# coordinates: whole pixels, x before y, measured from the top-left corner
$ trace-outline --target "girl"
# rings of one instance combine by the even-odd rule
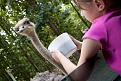
[[[121,76],[121,0],[75,0],[75,2],[81,11],[81,12],[85,18],[91,22],[92,24],[89,30],[87,31],[83,37],[83,40],[82,45],[80,42],[73,38],[72,39],[77,46],[78,49],[81,49],[80,58],[77,65],[74,64],[64,56],[58,50],[54,50],[52,53],[52,56],[57,62],[62,64],[68,74],[69,74],[73,71],[79,66],[83,64],[89,59],[95,56],[97,51],[102,50],[104,57],[106,61],[106,62],[112,70],[116,72]]]

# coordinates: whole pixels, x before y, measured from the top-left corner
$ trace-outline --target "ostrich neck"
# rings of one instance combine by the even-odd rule
[[[32,31],[31,36],[29,36],[30,39],[32,43],[39,53],[46,59],[55,66],[59,69],[65,74],[67,74],[65,70],[62,65],[58,63],[53,59],[51,57],[50,53],[44,46],[40,41],[36,33],[37,32],[33,32]]]
[[[47,57],[47,55],[50,56],[50,53],[49,52],[40,41],[36,33],[37,32],[33,32],[32,36],[30,38],[31,41],[34,46],[41,55],[42,53],[42,57],[44,55],[46,54]],[[44,56],[44,57],[45,57],[46,56]]]

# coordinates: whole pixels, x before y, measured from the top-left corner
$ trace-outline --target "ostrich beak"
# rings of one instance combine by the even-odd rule
[[[15,27],[13,30],[17,33],[21,33],[25,30],[23,29],[18,28],[20,27]]]
[[[13,28],[13,29],[17,34],[19,32],[19,28],[15,28],[17,27]]]

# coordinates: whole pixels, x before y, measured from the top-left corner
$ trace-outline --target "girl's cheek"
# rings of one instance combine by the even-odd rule
[[[82,10],[80,12],[81,16],[84,16],[84,14]]]
[[[81,16],[85,17],[88,21],[88,13],[87,15],[86,11],[82,10],[80,14],[81,14]]]
[[[80,13],[82,17],[85,17],[88,21],[88,18],[84,11],[82,10]]]
[[[86,17],[84,18],[91,22],[91,20],[90,16],[88,12],[82,10],[81,13],[80,11],[81,16]]]

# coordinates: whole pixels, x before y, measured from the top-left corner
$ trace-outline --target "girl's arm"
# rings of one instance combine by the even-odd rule
[[[96,41],[97,40],[88,39],[84,39],[82,45],[81,51],[80,55],[81,53],[80,58],[77,65],[78,66],[82,65],[84,63],[89,59],[96,55],[97,51],[101,49],[101,45],[100,42]]]
[[[84,39],[82,43],[81,53],[79,54],[81,54],[80,57],[80,58],[77,65],[74,64],[62,54],[58,51],[54,51],[52,55],[53,58],[57,61],[62,64],[67,73],[69,74],[74,71],[77,67],[83,64],[89,59],[96,55],[96,53],[100,48],[101,47],[100,43],[94,40],[90,39]]]

